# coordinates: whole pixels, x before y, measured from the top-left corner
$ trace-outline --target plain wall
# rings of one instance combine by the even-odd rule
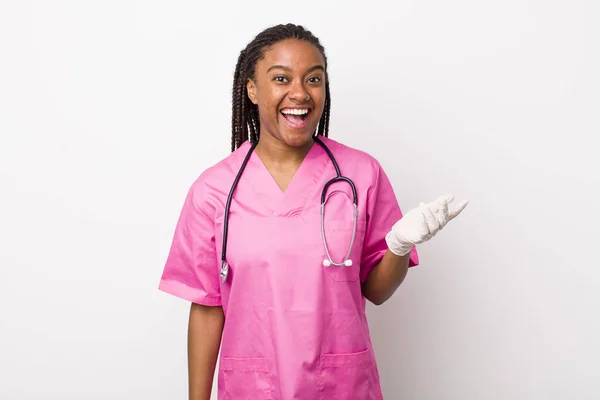
[[[329,57],[332,99],[331,137],[378,157],[391,179],[404,212],[447,191],[471,202],[468,208],[432,241],[419,247],[421,260],[391,300],[379,307],[369,306],[368,313],[386,399],[450,400],[543,399],[600,399],[600,264],[598,255],[600,175],[599,148],[600,33],[598,1],[401,1],[337,2],[47,1],[0,1],[0,399],[183,399],[187,397],[186,333],[189,304],[156,290],[186,190],[202,170],[229,154],[232,73],[240,50],[262,29],[281,22],[302,23],[322,40]]]

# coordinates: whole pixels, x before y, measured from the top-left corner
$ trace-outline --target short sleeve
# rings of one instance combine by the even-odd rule
[[[387,175],[378,162],[377,164],[377,172],[374,186],[367,197],[367,223],[361,260],[360,278],[362,282],[366,281],[369,274],[376,265],[380,262],[388,248],[385,237],[395,223],[402,218],[402,213],[392,186]],[[409,268],[419,264],[417,248],[413,247],[410,255]]]
[[[214,231],[214,219],[209,216],[213,214],[208,206],[205,198],[196,184],[189,190],[177,223],[170,249],[159,285],[159,289],[165,292],[194,303],[210,306],[221,306],[221,299]]]

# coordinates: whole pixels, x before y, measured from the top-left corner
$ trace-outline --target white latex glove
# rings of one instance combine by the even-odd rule
[[[468,204],[468,201],[464,201],[458,204],[457,208],[452,211],[448,211],[448,206],[454,199],[454,195],[448,194],[441,196],[428,204],[420,203],[419,207],[413,209],[408,212],[393,226],[391,230],[386,236],[386,241],[391,252],[399,256],[403,256],[409,253],[415,245],[429,240],[445,227],[446,224],[460,214]]]

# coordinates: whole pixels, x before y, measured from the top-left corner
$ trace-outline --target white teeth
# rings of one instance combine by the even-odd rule
[[[301,115],[307,114],[308,113],[308,109],[286,109],[282,110],[283,115],[284,114]]]

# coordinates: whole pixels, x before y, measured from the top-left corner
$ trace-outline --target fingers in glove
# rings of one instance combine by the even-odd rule
[[[455,198],[451,195],[444,195],[439,200],[439,207],[436,213],[436,217],[437,217],[440,224],[440,230],[442,230],[449,220],[449,215],[448,204]]]
[[[435,235],[439,229],[440,225],[439,222],[434,214],[427,204],[420,202],[419,208],[425,219],[429,232],[431,236]]]
[[[451,194],[446,194],[439,196],[436,200],[437,203],[448,205],[454,200],[454,196]]]
[[[427,204],[428,208],[434,215],[438,222],[438,230],[442,230],[448,221],[448,203],[453,200],[453,196],[447,194],[439,197],[435,200]]]
[[[450,212],[449,211],[449,216],[448,221],[449,221],[453,219],[459,215],[466,207],[468,204],[468,200],[462,201],[464,202],[459,203],[456,209]]]

